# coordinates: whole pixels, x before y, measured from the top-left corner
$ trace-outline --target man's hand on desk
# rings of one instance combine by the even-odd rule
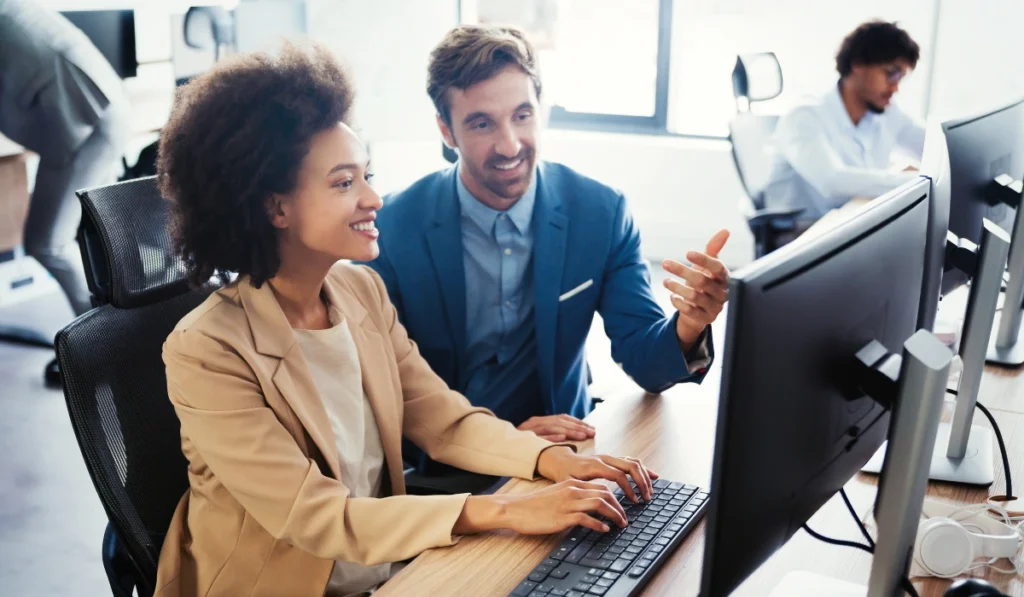
[[[583,441],[595,437],[595,428],[583,421],[572,416],[563,414],[563,415],[542,416],[532,417],[518,426],[520,431],[531,431],[543,439],[556,443],[567,441]]]
[[[684,353],[689,353],[694,347],[706,327],[714,322],[723,309],[728,297],[729,270],[717,257],[729,238],[729,231],[723,229],[714,235],[708,242],[704,253],[693,251],[687,253],[686,258],[692,263],[693,268],[673,260],[664,260],[663,269],[667,272],[683,279],[685,284],[673,278],[666,278],[663,285],[672,292],[671,301],[679,313],[676,330]]]
[[[538,459],[537,470],[540,475],[557,483],[529,494],[515,495],[502,494],[496,495],[469,496],[452,531],[456,536],[499,529],[508,529],[524,534],[551,534],[576,526],[582,526],[601,532],[607,532],[610,527],[593,516],[602,516],[621,527],[628,525],[626,513],[612,491],[604,484],[589,482],[598,478],[616,482],[634,502],[637,497],[629,483],[627,474],[633,478],[645,499],[650,499],[653,489],[651,479],[659,478],[657,474],[649,470],[637,459],[605,456],[581,456],[564,446],[554,446],[543,451]]]

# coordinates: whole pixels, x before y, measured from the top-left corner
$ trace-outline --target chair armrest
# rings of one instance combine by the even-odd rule
[[[451,495],[463,493],[491,493],[502,484],[504,478],[461,471],[450,474],[435,476],[425,476],[413,469],[405,469],[406,494],[415,495]]]
[[[796,217],[804,212],[805,208],[764,208],[750,213],[747,217],[747,222],[750,227],[771,226],[777,229],[790,229],[794,226]]]

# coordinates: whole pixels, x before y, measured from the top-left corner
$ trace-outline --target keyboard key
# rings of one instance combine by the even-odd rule
[[[535,582],[539,583],[547,578],[547,574],[536,572],[532,572],[528,577],[529,580]]]
[[[655,488],[660,488],[658,489],[669,487],[673,485],[678,485],[681,487],[682,485],[677,483],[673,483],[665,479],[658,479],[654,480],[652,484]]]
[[[675,533],[679,532],[682,528],[682,525],[678,524],[671,524],[666,527],[666,531],[671,531],[669,532]]]
[[[683,488],[684,490],[688,490],[697,491],[699,488],[696,486],[688,484],[685,484]]]
[[[644,532],[644,533],[639,534],[638,539],[645,542],[646,543],[651,541],[651,540],[656,536],[650,533]]]
[[[639,554],[643,552],[643,547],[635,546],[631,545],[625,549],[625,553],[633,554],[635,555]]]
[[[645,567],[649,567],[653,564],[653,560],[648,558],[641,558],[637,563],[638,566]]]
[[[662,530],[667,522],[663,523],[664,522],[655,522],[650,524],[647,528],[653,532]]]
[[[596,544],[590,551],[586,554],[584,559],[590,558],[591,559],[598,559],[605,553],[605,548]],[[586,565],[585,563],[581,565]]]
[[[571,553],[571,548],[566,546],[560,546],[554,551],[550,554],[550,558],[556,560],[562,560]]]
[[[681,483],[677,482],[670,482],[665,485],[666,486],[671,489],[677,491],[683,488],[685,486]],[[663,479],[659,479],[660,482]]]
[[[588,591],[588,594],[592,595],[596,595],[600,596],[605,594],[609,589],[605,587],[595,586]]]
[[[665,524],[669,522],[671,520],[670,517],[666,516],[659,516],[655,517],[654,522]]]
[[[548,593],[535,590],[536,591],[530,592],[528,597],[547,597]]]
[[[555,569],[550,573],[549,577],[557,579],[563,579],[569,576],[570,570],[564,567],[560,567]]]
[[[621,558],[614,561],[610,567],[610,570],[621,573],[626,571],[631,563],[629,559]]]
[[[578,591],[584,593],[590,589],[592,585],[588,583],[579,582],[574,585],[573,590]]]
[[[578,563],[583,558],[584,558],[593,546],[594,545],[588,542],[583,542],[575,548],[573,550],[565,559],[566,562],[573,563]]]
[[[612,546],[606,552],[607,555],[612,556],[618,556],[624,552],[625,548]]]
[[[585,593],[573,590],[569,590],[566,596],[567,597],[586,597]]]
[[[590,568],[586,573],[586,574],[598,577],[602,576],[603,572],[603,570],[595,568]]]
[[[585,558],[580,561],[580,565],[604,570],[608,569],[611,565],[613,561],[612,559],[604,558],[597,559],[593,558]]]
[[[655,555],[661,553],[664,549],[664,547],[660,545],[654,545],[649,548],[648,552]]]
[[[669,544],[670,540],[666,538],[662,537],[659,537],[654,540],[654,544],[664,546]]]
[[[557,568],[561,562],[548,558],[543,561],[541,565],[549,567],[551,569]]]
[[[551,591],[550,595],[553,597],[564,597],[567,595],[567,591],[563,589],[560,589],[556,588]]]
[[[583,582],[591,584],[595,583],[600,579],[600,575],[593,575],[587,574],[582,577],[581,582]]]
[[[705,499],[710,495],[706,492],[701,491],[696,494],[696,497]]]
[[[613,586],[615,581],[613,580],[603,578],[598,580],[595,584],[598,586],[608,588]]]
[[[537,587],[536,591],[547,593],[555,589],[556,587],[552,585],[544,584],[542,584]]]
[[[633,578],[637,578],[641,576],[646,572],[646,568],[642,568],[637,566],[630,570],[628,575]]]
[[[515,597],[526,597],[532,591],[537,587],[537,583],[528,580],[525,580],[510,594]]]
[[[550,573],[553,568],[552,566],[547,566],[543,564],[537,566],[533,572],[546,574]]]

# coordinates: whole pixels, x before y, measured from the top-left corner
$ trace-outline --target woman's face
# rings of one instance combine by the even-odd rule
[[[379,235],[374,223],[377,211],[382,205],[381,199],[369,183],[371,176],[366,149],[352,130],[344,123],[335,126],[312,137],[309,150],[301,166],[296,187],[292,192],[277,201],[272,216],[273,225],[281,230],[280,242],[283,256],[285,252],[303,254],[323,255],[330,264],[342,259],[365,261],[375,260],[379,253],[377,239]]]

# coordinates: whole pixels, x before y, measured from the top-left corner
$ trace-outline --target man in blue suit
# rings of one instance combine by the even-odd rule
[[[723,230],[714,236],[705,253],[689,252],[686,257],[695,267],[667,260],[664,268],[681,279],[666,280],[677,312],[668,317],[653,299],[648,270],[640,251],[640,237],[622,194],[559,164],[537,161],[540,87],[533,50],[521,33],[513,29],[464,26],[451,31],[431,54],[428,88],[445,142],[460,153],[457,167],[429,175],[391,198],[378,215],[380,257],[370,264],[382,277],[402,322],[435,372],[472,402],[519,426],[553,441],[584,440],[595,433],[582,419],[592,409],[584,347],[596,311],[600,312],[612,344],[612,356],[642,388],[655,394],[683,381],[701,382],[713,357],[710,326],[726,302],[728,271],[716,257],[729,235]],[[418,455],[420,467],[429,469],[425,456]]]

